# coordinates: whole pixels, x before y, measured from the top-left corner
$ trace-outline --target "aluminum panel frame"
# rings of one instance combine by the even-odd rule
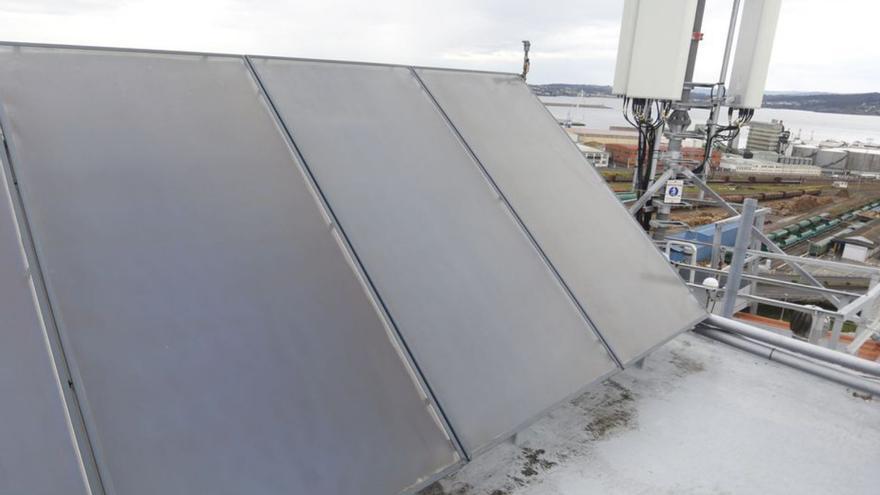
[[[417,69],[417,73],[464,140],[495,182],[617,356],[625,363],[632,363],[671,338],[705,318],[705,312],[672,268],[616,199],[601,177],[580,153],[555,120],[519,77]]]
[[[522,428],[550,408],[618,369],[590,326],[475,163],[410,69],[403,67],[248,56],[256,72],[312,175],[363,265],[467,453],[472,457]],[[550,345],[535,346],[538,338]]]
[[[393,493],[412,490],[458,465],[459,458],[417,385],[417,379],[359,276],[308,185],[242,58],[10,46],[0,48],[0,115],[54,311],[107,493]]]
[[[79,453],[72,420],[69,415],[62,385],[50,345],[50,338],[39,307],[32,268],[27,257],[19,221],[15,213],[14,196],[5,168],[6,159],[0,167],[0,316],[0,395],[4,398],[0,403],[0,461],[0,493],[24,493],[36,495],[51,495],[60,493],[86,495],[90,493],[84,465]]]

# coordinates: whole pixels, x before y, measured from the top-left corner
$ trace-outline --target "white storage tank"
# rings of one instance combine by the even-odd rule
[[[846,151],[848,152],[847,163],[847,169],[852,171],[873,172],[880,172],[880,151],[866,148],[848,148]]]
[[[821,167],[827,167],[833,169],[841,170],[847,168],[847,151],[839,148],[819,148],[814,158],[814,165]]]
[[[805,144],[796,144],[792,146],[791,153],[791,157],[814,158],[817,153],[819,149],[818,146]]]

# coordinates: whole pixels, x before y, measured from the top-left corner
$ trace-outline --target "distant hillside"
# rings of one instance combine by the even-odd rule
[[[530,85],[533,92],[539,96],[579,96],[582,91],[584,96],[611,96],[611,86],[582,84],[568,84],[554,83],[556,84]]]
[[[765,94],[763,106],[769,108],[780,108],[830,113],[865,115],[880,115],[880,93],[849,94]]]
[[[763,106],[769,108],[789,109],[829,113],[864,115],[873,115],[880,116],[880,93],[842,94],[823,93],[781,92],[766,92],[764,99]],[[610,96],[612,87],[603,85],[575,84],[546,84],[544,85],[531,85],[533,92],[539,96],[578,96],[582,91],[584,96]],[[704,97],[708,95],[698,94],[697,98]]]

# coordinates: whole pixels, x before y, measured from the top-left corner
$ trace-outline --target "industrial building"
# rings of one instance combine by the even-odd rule
[[[591,146],[585,145],[580,143],[576,143],[577,146],[589,163],[591,163],[594,167],[605,168],[609,166],[609,153],[601,149]]]
[[[814,165],[812,157],[783,156],[778,156],[777,161],[779,163],[789,165]]]
[[[873,147],[838,146],[839,143],[829,143],[833,146],[801,144],[792,145],[791,157],[799,157],[810,158],[815,165],[824,169],[854,173],[880,173],[880,149]]]
[[[876,243],[863,236],[851,236],[840,239],[839,243],[843,245],[841,259],[849,260],[864,263],[869,257],[869,252],[876,250]]]
[[[785,130],[782,122],[777,120],[773,120],[770,122],[764,122],[754,121],[749,124],[746,148],[753,151],[766,151],[779,153],[782,151],[781,147],[781,143],[784,137]]]
[[[614,167],[631,168],[635,166],[637,162],[637,144],[632,144],[609,143],[604,146],[609,155],[609,161]],[[681,149],[681,159],[697,163],[701,163],[704,159],[705,155],[705,151],[702,147],[686,146]],[[714,168],[720,165],[723,152],[717,149],[713,151],[710,166]],[[663,152],[669,151],[667,144],[663,143],[658,147],[661,154],[658,158],[658,166],[661,170],[666,161]]]
[[[880,173],[880,149],[863,147],[848,147],[841,150],[846,153],[845,168],[843,169],[853,172],[863,172]]]
[[[611,144],[621,144],[634,145],[638,137],[636,132],[631,129],[622,129],[618,128],[608,129],[594,129],[577,126],[563,128],[565,131],[574,137],[578,143],[596,147],[602,147]]]
[[[720,163],[720,169],[728,172],[740,174],[768,175],[779,176],[808,176],[817,177],[822,175],[822,168],[813,165],[794,163],[784,163],[765,160],[754,158],[747,159],[739,156],[725,156]]]

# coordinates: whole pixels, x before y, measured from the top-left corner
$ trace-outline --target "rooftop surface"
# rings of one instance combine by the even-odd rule
[[[478,457],[460,471],[423,491],[422,495],[554,495],[666,493],[685,494],[729,494],[752,493],[775,494],[877,493],[880,476],[880,399],[872,399],[842,387],[688,332],[649,355],[643,369],[632,368],[596,386],[592,391],[563,406],[507,442]]]

